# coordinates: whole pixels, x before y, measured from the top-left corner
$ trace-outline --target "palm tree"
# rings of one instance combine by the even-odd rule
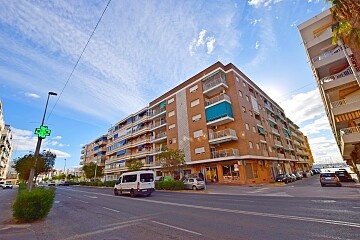
[[[357,63],[356,65],[359,69],[360,65],[360,0],[325,0],[332,5],[331,10],[333,19],[339,23],[334,27],[333,32],[333,44],[337,43],[337,39],[341,39],[352,51],[355,59]]]

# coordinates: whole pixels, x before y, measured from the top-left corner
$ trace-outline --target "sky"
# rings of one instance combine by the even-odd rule
[[[9,1],[1,0],[0,5],[0,98],[3,103],[3,112],[5,123],[11,125],[14,145],[13,160],[35,150],[37,138],[33,131],[41,124],[48,92],[56,92],[59,96],[50,96],[45,123],[51,130],[51,135],[42,141],[42,149],[49,150],[57,154],[55,169],[70,169],[79,165],[82,146],[105,134],[112,125],[145,107],[148,103],[219,60],[224,64],[233,63],[284,109],[286,115],[295,122],[308,137],[314,158],[317,163],[342,160],[332,133],[309,65],[297,26],[330,7],[322,0],[266,0],[208,1],[204,0],[182,1],[168,0],[146,1],[111,1],[71,77],[71,73],[109,0],[45,1]]]

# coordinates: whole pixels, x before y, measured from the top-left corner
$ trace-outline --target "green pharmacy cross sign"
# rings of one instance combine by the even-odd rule
[[[36,128],[35,130],[35,134],[38,135],[39,138],[45,139],[47,137],[45,136],[50,136],[51,130],[46,126],[41,125],[40,128]]]

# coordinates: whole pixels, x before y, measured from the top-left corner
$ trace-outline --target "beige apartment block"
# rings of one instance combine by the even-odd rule
[[[107,135],[102,135],[95,140],[90,143],[87,144],[82,147],[80,160],[80,165],[86,165],[92,163],[94,163],[98,165],[98,166],[105,167],[106,153]]]
[[[5,124],[3,117],[3,110],[2,102],[0,99],[0,180],[4,180],[7,178],[7,174],[10,167],[10,163],[13,150],[13,147],[11,141],[12,137],[10,125]]]
[[[318,87],[333,134],[343,158],[348,164],[352,166],[356,163],[360,164],[360,64],[355,61],[353,55],[352,50],[339,39],[336,45],[332,44],[333,34],[332,30],[337,24],[333,19],[330,10],[327,10],[301,24],[298,26],[314,77]]]
[[[180,178],[188,174],[203,173],[209,182],[245,184],[272,182],[277,174],[281,172],[293,173],[307,170],[311,167],[310,160],[311,153],[310,148],[306,145],[304,135],[300,132],[298,127],[287,118],[282,108],[244,74],[232,64],[225,65],[217,62],[169,91],[151,102],[148,106],[116,123],[107,132],[106,156],[104,172],[107,180],[117,179],[122,172],[128,171],[127,162],[131,159],[136,159],[144,164],[144,169],[154,169],[157,175],[163,175],[158,157],[160,152],[166,149],[181,149],[184,153],[186,163],[175,177]],[[85,145],[82,151],[82,164],[88,162],[87,158],[89,154],[95,156],[95,152],[91,152],[93,146]]]

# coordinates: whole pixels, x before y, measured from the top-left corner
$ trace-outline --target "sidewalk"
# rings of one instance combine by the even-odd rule
[[[0,203],[1,214],[0,215],[0,229],[5,225],[9,224],[13,224],[12,211],[12,205],[17,195],[18,189],[16,188],[12,189],[8,189],[0,190],[1,191],[8,191],[6,195],[7,196],[2,196]]]

